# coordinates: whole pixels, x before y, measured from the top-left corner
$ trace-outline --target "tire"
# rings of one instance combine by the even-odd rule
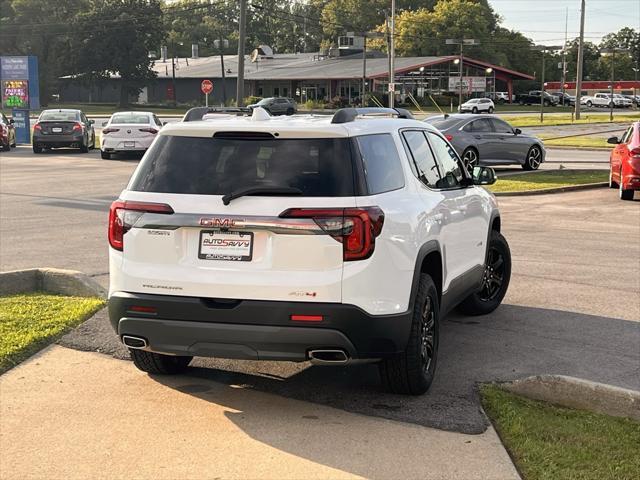
[[[542,153],[541,148],[537,145],[533,145],[529,150],[526,158],[522,168],[529,171],[537,170],[542,162]]]
[[[525,104],[526,103],[522,100],[519,100],[518,103],[520,106],[524,106]]]
[[[1,150],[4,151],[10,151],[11,148],[9,140],[7,138],[7,143],[0,146],[2,147]]]
[[[479,165],[479,155],[476,149],[469,147],[463,152],[462,159],[468,172],[471,173],[474,167]]]
[[[593,105],[592,101],[587,101],[586,103],[587,107],[591,108]]]
[[[42,147],[33,145],[33,152],[36,154],[41,154],[43,150]]]
[[[501,303],[508,289],[511,272],[511,259],[510,250],[507,241],[499,232],[494,230],[491,234],[487,259],[483,276],[481,290],[467,297],[458,307],[461,312],[467,315],[485,315],[494,311]]]
[[[490,114],[492,114],[494,112],[494,108],[493,107],[489,107],[488,112]]]
[[[189,356],[178,356],[166,355],[135,349],[129,349],[130,354],[134,364],[138,369],[151,374],[163,374],[170,375],[184,372],[193,357]]]
[[[81,144],[80,148],[80,152],[83,153],[88,153],[89,151],[88,142],[88,138],[87,140],[87,144]]]
[[[505,100],[501,98],[501,99],[498,100],[499,105],[500,104],[504,104],[505,102]]]
[[[294,114],[294,112],[293,108],[289,108],[288,110],[287,108],[286,115],[289,116],[290,116]]]
[[[111,158],[111,154],[107,152],[105,152],[101,150],[101,158],[106,160],[110,160]]]
[[[478,112],[478,111],[477,107],[473,107],[472,109],[472,113],[475,114],[479,113]]]
[[[622,171],[620,171],[619,194],[619,198],[622,200],[628,201],[629,200],[633,200],[634,194],[634,190],[629,189],[625,189],[623,188],[622,177]]]
[[[550,106],[550,102],[548,100],[544,100],[546,101],[543,101],[543,106],[548,107]]]
[[[14,134],[13,142],[10,146],[10,147],[15,148],[17,147],[17,141],[15,136]]]
[[[412,314],[412,321],[409,339],[405,351],[391,358],[385,359],[379,364],[379,370],[383,386],[390,392],[400,394],[420,395],[426,392],[432,384],[436,369],[439,338],[439,323],[440,309],[437,289],[429,274],[421,274]]]

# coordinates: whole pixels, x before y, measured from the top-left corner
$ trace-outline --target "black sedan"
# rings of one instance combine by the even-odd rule
[[[70,147],[79,148],[81,152],[86,153],[90,149],[95,148],[95,131],[93,125],[95,121],[87,119],[86,115],[81,110],[67,109],[43,110],[33,128],[32,144],[34,153],[40,153],[45,149],[65,147]]]
[[[429,123],[441,131],[461,157],[469,170],[478,165],[498,165],[519,164],[526,170],[536,170],[544,160],[545,152],[542,140],[534,136],[525,134],[519,129],[511,127],[508,123],[492,115],[485,115],[460,114],[431,117],[427,118],[425,122]]]

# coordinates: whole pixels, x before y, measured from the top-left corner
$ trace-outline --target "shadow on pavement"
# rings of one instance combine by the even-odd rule
[[[238,385],[291,398],[323,404],[353,412],[464,433],[482,433],[489,423],[480,408],[477,383],[520,378],[537,374],[563,374],[638,390],[640,385],[640,323],[561,311],[505,305],[487,317],[466,317],[452,314],[443,325],[440,354],[435,382],[427,394],[415,397],[387,394],[382,389],[375,364],[346,367],[325,367],[291,363],[239,361],[197,358],[186,375],[191,378],[202,378],[230,385]],[[156,380],[170,387],[175,383],[171,378],[157,376]],[[197,390],[187,393],[198,395]]]

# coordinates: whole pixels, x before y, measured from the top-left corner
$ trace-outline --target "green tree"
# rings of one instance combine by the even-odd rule
[[[157,76],[151,68],[151,59],[148,52],[156,50],[164,35],[160,0],[91,0],[91,5],[87,12],[79,15],[75,23],[75,29],[79,34],[80,39],[74,46],[73,51],[78,52],[75,60],[76,72],[88,81],[103,79],[113,74],[120,75],[120,106],[126,106],[129,102],[129,96],[139,93],[142,87]]]

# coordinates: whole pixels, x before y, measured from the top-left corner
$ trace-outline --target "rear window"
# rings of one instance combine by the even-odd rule
[[[111,124],[147,124],[150,122],[149,115],[145,114],[140,114],[132,113],[130,114],[114,114],[111,119]]]
[[[151,192],[206,195],[223,195],[248,186],[278,186],[299,188],[304,196],[354,196],[354,186],[349,138],[291,139],[261,138],[199,138],[166,135],[159,137],[146,154],[129,185],[129,190]]]
[[[79,115],[77,112],[59,111],[43,111],[38,121],[79,121]]]

